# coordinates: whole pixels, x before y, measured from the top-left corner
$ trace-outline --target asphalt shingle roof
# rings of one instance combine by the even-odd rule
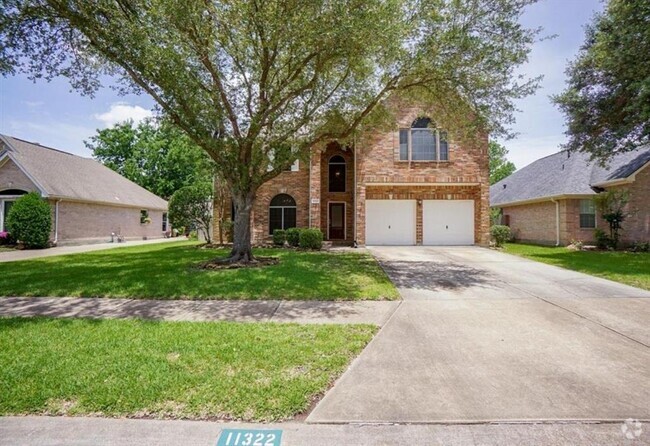
[[[47,195],[51,197],[72,199],[116,205],[140,207],[144,209],[168,209],[166,201],[129,180],[98,162],[92,159],[82,157],[9,136],[1,135],[8,144],[7,151],[20,166],[34,179]]]
[[[602,167],[595,161],[590,161],[589,155],[579,152],[572,152],[562,151],[540,159],[517,171],[508,177],[492,185],[490,189],[490,205],[494,206],[563,195],[594,195],[593,186],[604,182],[628,177],[650,161],[650,146],[644,146],[634,151],[618,155],[612,158],[606,167]]]

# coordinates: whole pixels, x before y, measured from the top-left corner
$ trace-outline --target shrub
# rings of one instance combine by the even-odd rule
[[[273,232],[273,244],[278,246],[282,246],[285,244],[286,240],[286,234],[285,230],[279,229],[275,229]]]
[[[52,224],[51,219],[51,210],[49,204],[41,198],[39,194],[34,191],[17,199],[11,208],[7,216],[6,225],[9,233],[11,233],[13,238],[23,243],[26,248],[44,248],[48,246],[49,238]]]
[[[294,247],[298,247],[300,244],[300,236],[301,230],[298,228],[291,228],[286,230],[286,239],[289,245]]]
[[[598,228],[594,230],[594,237],[596,244],[596,246],[600,249],[605,249],[609,248],[612,244],[611,240],[607,233],[606,233],[602,229]]]
[[[319,229],[311,228],[299,231],[299,246],[304,249],[310,249],[319,250],[322,248],[323,238],[323,233]]]
[[[490,233],[497,247],[501,247],[502,245],[510,240],[512,235],[510,227],[503,225],[495,225],[490,228]]]
[[[650,252],[650,241],[645,241],[647,242],[635,242],[631,248],[630,250],[634,252]]]

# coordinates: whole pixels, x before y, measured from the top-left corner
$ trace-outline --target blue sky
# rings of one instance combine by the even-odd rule
[[[52,82],[40,81],[34,83],[23,76],[0,78],[0,132],[85,156],[91,156],[83,143],[99,129],[127,119],[139,120],[151,114],[153,101],[145,96],[120,96],[109,88],[102,88],[93,99],[72,91],[66,79],[56,79]],[[548,97],[563,90],[565,79],[564,72],[567,62],[574,57],[583,41],[585,25],[596,11],[602,10],[603,5],[600,0],[542,0],[540,3],[530,6],[522,18],[522,23],[530,27],[543,26],[545,35],[558,35],[555,39],[542,41],[535,44],[528,63],[520,71],[531,76],[544,75],[542,86],[535,95],[518,102],[517,123],[512,127],[520,135],[513,140],[501,141],[510,151],[509,158],[520,168],[541,157],[556,152],[565,139],[564,132],[564,118]]]

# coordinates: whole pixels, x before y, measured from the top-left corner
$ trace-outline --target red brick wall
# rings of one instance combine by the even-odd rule
[[[344,150],[337,143],[332,143],[327,146],[325,150],[321,153],[320,160],[320,228],[327,240],[328,238],[328,228],[329,224],[328,211],[329,202],[342,202],[346,204],[345,231],[345,241],[351,242],[355,239],[353,230],[354,218],[354,155],[351,149]],[[336,155],[342,156],[346,162],[346,185],[345,192],[329,192],[329,160]]]
[[[487,136],[482,136],[473,141],[461,144],[453,141],[449,143],[449,161],[439,162],[399,162],[399,137],[398,128],[409,128],[414,119],[424,114],[422,108],[402,105],[395,100],[392,105],[398,110],[396,114],[398,124],[394,130],[375,133],[357,141],[356,150],[341,150],[335,143],[323,148],[315,149],[310,161],[311,179],[305,162],[301,164],[299,172],[285,172],[261,187],[254,206],[252,227],[253,241],[258,243],[268,239],[268,206],[272,197],[279,193],[286,193],[294,197],[297,203],[297,222],[299,227],[307,227],[311,218],[311,226],[320,228],[327,238],[328,222],[328,202],[346,202],[346,242],[356,240],[361,244],[365,244],[365,196],[376,197],[387,193],[404,194],[415,199],[475,199],[475,242],[481,244],[487,244],[489,240],[489,176],[488,171]],[[328,161],[335,153],[345,157],[347,164],[346,193],[328,193]],[[356,153],[357,173],[356,204],[354,194],[354,159]],[[421,206],[418,206],[419,223],[418,238],[421,242]],[[407,183],[402,186],[385,185],[381,183]],[[356,238],[354,231],[356,209]],[[434,121],[434,114],[426,114]]]
[[[451,186],[455,183],[468,183],[472,185],[471,197],[476,200],[475,219],[475,243],[487,244],[489,240],[489,178],[487,149],[488,145],[487,136],[479,136],[476,140],[461,143],[452,140],[449,144],[449,161],[433,162],[411,162],[399,161],[399,128],[409,128],[414,120],[424,114],[435,122],[435,115],[423,112],[422,108],[401,106],[398,102],[394,102],[396,108],[397,126],[395,130],[376,134],[366,138],[358,145],[357,154],[358,187],[357,192],[357,239],[361,245],[365,242],[365,200],[370,197],[366,188],[376,187],[384,183],[439,183],[435,185],[425,186],[430,188],[428,192],[418,189],[409,191],[411,186],[406,186],[405,193],[417,196],[437,196],[442,190],[445,197],[450,193],[460,197],[467,197],[466,186]],[[459,188],[455,193],[452,188]]]
[[[556,204],[550,201],[507,207],[502,208],[504,217],[509,215],[509,223],[514,236],[517,241],[538,243],[552,245],[556,243]]]
[[[623,229],[621,233],[621,243],[629,245],[638,242],[650,241],[650,166],[647,166],[635,176],[635,181],[628,185],[617,187],[620,188],[627,188],[630,193],[630,200],[627,207],[631,214],[623,224]]]

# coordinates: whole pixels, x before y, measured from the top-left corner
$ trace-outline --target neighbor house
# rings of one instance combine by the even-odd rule
[[[252,235],[254,244],[268,242],[274,230],[295,227],[320,228],[326,240],[339,244],[378,245],[462,245],[485,244],[489,241],[488,166],[487,135],[482,135],[463,145],[447,137],[447,133],[435,128],[436,115],[417,107],[400,105],[398,101],[392,101],[397,121],[393,131],[378,132],[368,135],[349,148],[334,142],[313,148],[308,163],[296,162],[291,169],[270,180],[259,189],[252,213]]]
[[[634,151],[614,156],[605,167],[596,162],[590,161],[589,155],[582,153],[562,151],[538,160],[493,185],[490,190],[490,206],[502,209],[502,223],[510,226],[517,240],[542,244],[566,245],[574,241],[593,242],[595,227],[608,231],[608,225],[597,213],[593,199],[597,193],[614,189],[625,189],[629,191],[628,210],[631,214],[623,224],[621,241],[625,244],[650,241],[650,146],[645,146]]]
[[[167,202],[94,160],[82,157],[9,136],[0,135],[0,231],[5,230],[5,220],[12,203],[22,195],[36,190],[52,207],[52,223],[51,242],[55,244],[74,244],[115,241],[119,238],[128,239],[162,238],[169,229],[167,219]]]

